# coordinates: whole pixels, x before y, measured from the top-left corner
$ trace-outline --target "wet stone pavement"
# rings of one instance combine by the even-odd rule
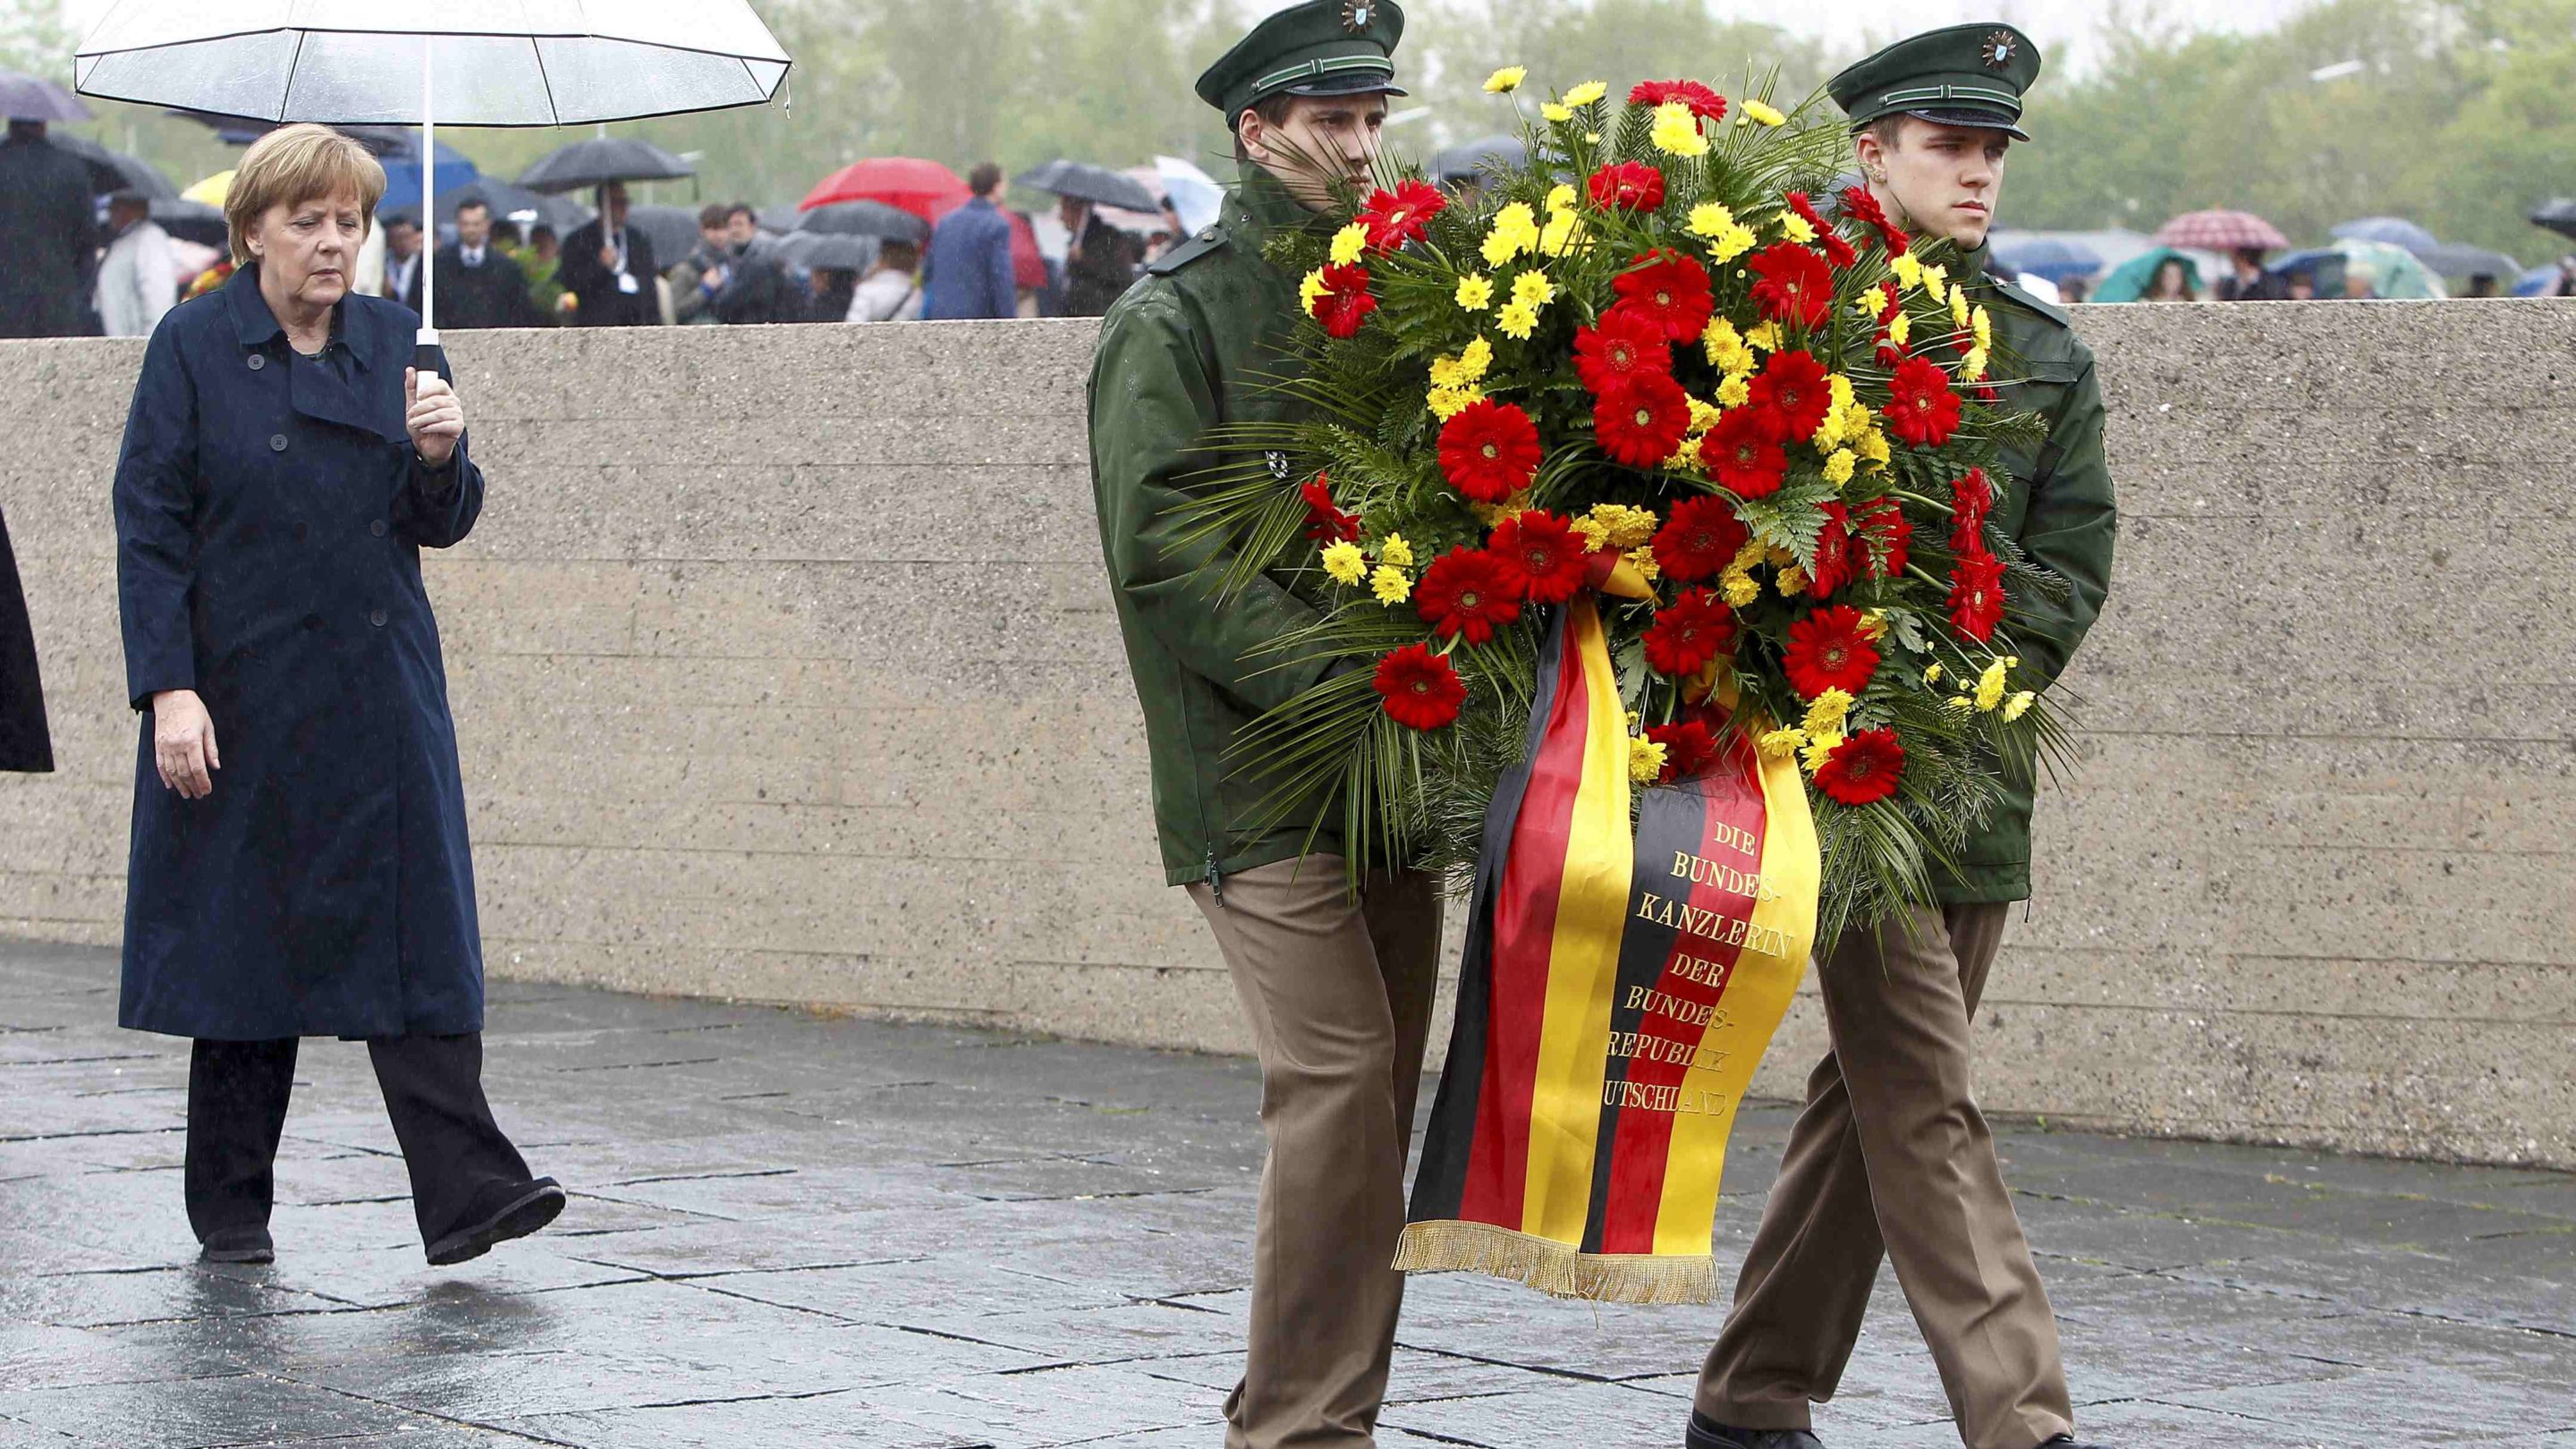
[[[487,1047],[489,1088],[504,1124],[573,1197],[556,1229],[452,1270],[424,1267],[395,1146],[360,1047],[308,1042],[280,1163],[273,1268],[197,1266],[179,1198],[186,1044],[114,1030],[115,963],[104,951],[0,943],[0,1449],[322,1444],[361,1449],[488,1449],[533,1444],[659,1449],[704,1445],[1217,1449],[1221,1398],[1240,1370],[1257,1149],[1255,1072],[1235,1061],[549,987],[496,986]],[[2082,1426],[2115,1446],[2508,1444],[2576,1449],[2576,1178],[2011,1129],[2003,1149],[2060,1315]],[[1482,1279],[1447,1275],[1413,1284],[1379,1441],[1386,1446],[1678,1446],[1694,1376],[1719,1311],[1565,1305]],[[1954,1445],[1941,1392],[1891,1279],[1821,1429],[1834,1448]],[[1739,1261],[1790,1121],[1785,1107],[1747,1111],[1719,1224],[1721,1261]]]

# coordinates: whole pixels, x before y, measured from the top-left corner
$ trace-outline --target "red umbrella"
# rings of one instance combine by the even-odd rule
[[[2152,239],[2160,245],[2225,253],[2244,248],[2275,250],[2290,248],[2290,240],[2274,226],[2257,216],[2242,211],[2206,210],[2177,216],[2162,226]]]
[[[1012,228],[1011,253],[1016,287],[1031,290],[1042,290],[1049,281],[1048,266],[1037,240],[1031,220],[1026,213],[1009,210],[1006,214]]]
[[[825,178],[800,204],[800,210],[810,211],[823,206],[865,199],[893,206],[933,222],[971,195],[966,183],[950,169],[934,161],[900,157],[863,159]]]

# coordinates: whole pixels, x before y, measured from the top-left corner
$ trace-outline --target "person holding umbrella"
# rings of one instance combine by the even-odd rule
[[[623,181],[611,181],[600,187],[601,214],[564,238],[559,280],[573,302],[572,323],[579,326],[656,326],[661,320],[654,281],[659,275],[649,237],[627,226],[629,194]]]
[[[1059,198],[1059,219],[1072,238],[1066,257],[1063,316],[1094,317],[1105,315],[1110,305],[1133,284],[1143,257],[1135,237],[1101,219],[1093,201],[1067,194]]]
[[[385,180],[379,163],[360,145],[320,125],[288,125],[253,145],[225,201],[236,273],[219,291],[177,309],[151,339],[135,390],[113,488],[128,698],[143,718],[137,754],[120,1025],[193,1039],[184,1184],[189,1221],[210,1261],[269,1262],[273,1170],[302,1036],[365,1040],[410,1174],[417,1223],[431,1264],[457,1263],[551,1223],[565,1202],[553,1179],[535,1177],[493,1116],[482,1086],[483,973],[465,805],[437,629],[420,571],[420,551],[461,542],[480,515],[486,482],[467,452],[464,406],[437,371],[412,369],[417,318],[397,302],[354,294],[348,284]]]
[[[88,167],[83,161],[47,142],[47,120],[12,115],[0,147],[0,337],[45,338],[88,335],[94,330],[89,312],[97,236]],[[13,97],[6,102],[12,111],[37,108],[29,100]],[[87,115],[75,102],[74,113],[48,112],[69,120]]]

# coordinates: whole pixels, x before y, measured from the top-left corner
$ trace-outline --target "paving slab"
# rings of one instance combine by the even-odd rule
[[[487,1075],[499,1117],[571,1201],[552,1231],[452,1269],[422,1262],[404,1169],[361,1047],[307,1043],[279,1167],[278,1264],[200,1267],[179,1205],[186,1044],[116,1031],[110,953],[0,944],[0,1449],[326,1444],[352,1449],[663,1449],[772,1443],[881,1449],[1217,1449],[1222,1401],[1242,1373],[1261,1144],[1257,1073],[1248,1063],[762,1008],[495,982]],[[2368,1446],[2469,1443],[2576,1449],[2576,1177],[2049,1131],[2004,1121],[1996,1138],[2058,1314],[2086,1433],[2115,1445]],[[1381,1449],[1675,1446],[1722,1308],[1563,1304],[1471,1275],[1410,1283],[1379,1440]],[[1942,1390],[1891,1276],[1883,1274],[1843,1383],[1816,1417],[1835,1449],[1943,1449],[1956,1443]],[[1742,1259],[1795,1110],[1762,1102],[1741,1113],[1715,1234],[1722,1281]]]

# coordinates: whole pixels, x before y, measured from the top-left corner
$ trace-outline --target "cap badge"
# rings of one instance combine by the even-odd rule
[[[2010,32],[1998,30],[1990,34],[1983,43],[1982,52],[1983,62],[1987,67],[2000,70],[2008,68],[2014,59],[2019,43],[2018,38]]]
[[[1375,0],[1344,0],[1342,7],[1342,25],[1346,31],[1356,34],[1366,31],[1376,19],[1379,7]]]

